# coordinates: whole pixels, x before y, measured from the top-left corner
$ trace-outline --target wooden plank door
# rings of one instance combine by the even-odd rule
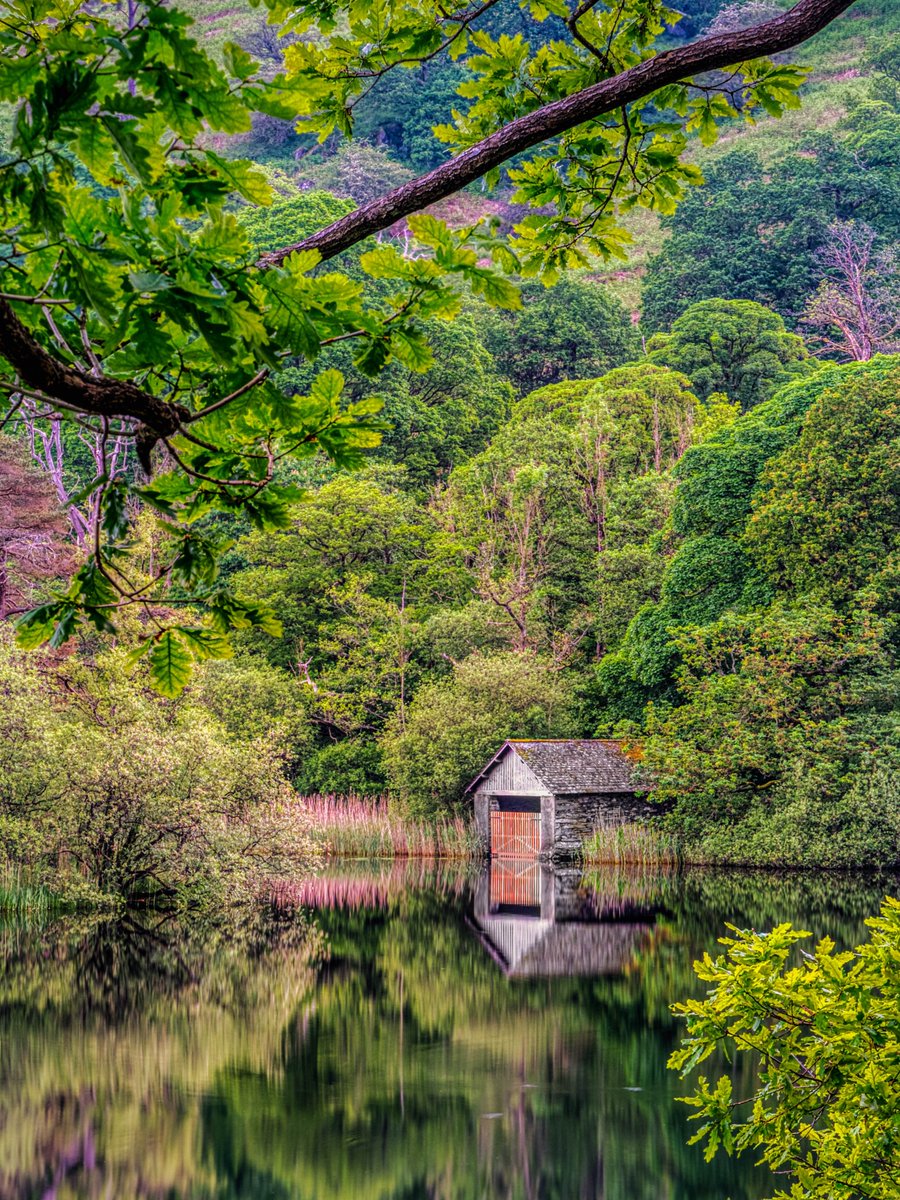
[[[505,811],[491,811],[491,833],[490,844],[492,857],[525,858],[538,858],[541,847],[541,812]]]

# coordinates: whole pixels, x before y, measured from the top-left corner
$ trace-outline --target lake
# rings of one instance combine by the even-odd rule
[[[685,1088],[664,1064],[680,1033],[668,1004],[699,991],[690,963],[724,933],[725,922],[762,929],[785,919],[850,946],[865,937],[864,922],[895,881],[824,876],[690,871],[680,876],[599,868],[587,873],[495,861],[491,870],[396,863],[346,863],[292,889],[307,915],[236,916],[225,927],[146,912],[115,921],[70,916],[45,925],[0,924],[0,1200],[123,1200],[127,1198],[285,1200],[752,1200],[772,1194],[775,1181],[748,1162],[704,1161],[700,1148],[688,1146],[687,1111],[674,1100]]]

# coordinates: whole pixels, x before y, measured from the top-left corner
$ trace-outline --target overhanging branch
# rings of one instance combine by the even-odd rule
[[[767,58],[793,47],[812,37],[848,9],[856,0],[801,0],[780,17],[752,28],[703,38],[689,45],[661,53],[617,75],[522,116],[441,166],[369,203],[301,241],[267,254],[261,260],[261,266],[276,265],[298,250],[317,249],[324,261],[354,246],[368,236],[383,231],[397,221],[451,195],[517,155],[592,119],[648,96],[666,86],[687,80],[693,75],[724,68],[756,58]]]
[[[146,392],[130,381],[89,374],[56,358],[44,349],[15,313],[8,301],[0,298],[0,352],[13,368],[25,386],[82,412],[105,417],[131,417],[156,436],[171,435],[190,414],[187,409]]]
[[[429,173],[394,190],[302,240],[262,257],[260,267],[278,265],[295,250],[316,249],[325,261],[405,217],[451,195],[522,152],[597,117],[648,96],[667,85],[688,80],[694,75],[781,52],[806,41],[851,7],[855,0],[800,0],[786,14],[754,28],[703,38],[693,44],[661,53],[628,70],[521,117]],[[140,424],[137,435],[139,457],[146,468],[154,441],[173,435],[191,417],[188,409],[146,392],[130,381],[90,374],[56,358],[42,347],[5,298],[0,298],[0,354],[9,362],[24,385],[65,406],[103,417],[130,417]]]

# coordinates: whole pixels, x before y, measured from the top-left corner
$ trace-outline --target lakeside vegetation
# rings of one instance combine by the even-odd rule
[[[470,815],[456,814],[425,822],[411,820],[398,813],[388,797],[337,796],[332,794],[300,797],[297,804],[301,820],[309,825],[313,841],[328,858],[391,859],[476,859],[481,857],[482,850]]]
[[[704,183],[676,167],[678,205],[639,193],[634,224],[649,255],[639,285],[640,324],[607,287],[599,245],[550,288],[504,258],[506,279],[466,256],[429,217],[342,253],[339,272],[313,273],[311,289],[335,288],[315,354],[292,324],[261,392],[195,428],[209,447],[235,436],[243,447],[209,449],[176,437],[156,446],[151,484],[131,443],[139,424],[76,421],[12,383],[0,444],[0,663],[8,719],[0,733],[0,820],[7,874],[40,905],[52,891],[77,904],[119,899],[207,905],[334,853],[463,854],[474,849],[461,789],[505,737],[623,736],[642,747],[645,787],[670,809],[659,832],[594,841],[586,856],[651,853],[700,861],[844,867],[899,861],[896,562],[900,549],[896,424],[900,371],[894,313],[900,290],[900,52],[891,8],[870,0],[808,48],[815,71],[789,126],[722,109],[717,146],[686,137],[683,160],[703,165]],[[236,264],[317,230],[439,159],[428,116],[463,68],[441,66],[408,114],[402,71],[360,102],[355,142],[334,135],[320,148],[281,117],[259,115],[266,88],[240,98],[251,126],[196,145],[245,181],[242,202],[220,195],[206,217]],[[248,353],[240,330],[184,334],[161,281],[137,298],[118,268],[108,271],[137,337],[109,369],[132,374],[153,323],[159,394],[174,403],[168,354],[180,355],[211,396],[242,386],[226,359]],[[507,170],[493,194],[470,188],[454,199],[456,218],[494,215],[503,230],[523,216],[522,180]],[[408,284],[417,296],[403,338],[356,346],[352,325],[367,329],[362,295],[394,329]],[[756,21],[765,13],[714,4],[694,7],[665,36]],[[262,18],[242,12],[233,28],[271,72],[292,46],[263,36]],[[98,295],[66,277],[75,292],[38,336],[81,342],[77,313]],[[220,47],[213,8],[196,9],[215,60],[198,57],[211,87],[244,58]],[[103,227],[94,185],[77,178],[64,194],[124,246],[134,231]],[[301,795],[389,796],[384,802],[298,805]],[[235,484],[259,469],[253,445],[277,456],[270,482]],[[151,206],[170,187],[154,169],[136,177]],[[438,260],[459,276],[458,295],[428,281]],[[237,154],[256,159],[259,185],[240,175]],[[491,38],[515,35],[495,13],[485,18]],[[191,242],[197,281],[213,263]],[[820,97],[837,106],[834,120],[820,121]]]

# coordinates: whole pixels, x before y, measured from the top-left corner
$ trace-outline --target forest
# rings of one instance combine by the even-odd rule
[[[519,111],[500,85],[528,75],[550,100],[560,72],[576,71],[542,10],[499,3],[470,37],[470,52],[384,73],[371,88],[344,70],[340,105],[321,92],[331,55],[350,54],[349,43],[310,40],[317,16],[241,9],[232,21],[198,0],[178,22],[150,5],[132,57],[78,86],[127,115],[78,124],[79,99],[60,100],[47,81],[106,32],[100,20],[73,27],[40,68],[6,62],[0,77],[4,233],[0,363],[6,407],[0,434],[0,828],[10,876],[96,899],[156,891],[200,899],[309,859],[318,835],[298,796],[384,796],[396,819],[429,824],[459,817],[465,785],[504,738],[623,736],[641,757],[641,781],[686,861],[819,866],[894,865],[900,856],[897,590],[900,510],[900,22],[887,0],[864,0],[807,44],[731,77],[711,70],[695,93],[659,90],[592,140],[580,125],[543,159],[517,154],[491,176],[351,244],[316,242],[429,169]],[[709,38],[740,38],[783,12],[776,2],[699,0],[679,18],[656,5],[644,39],[680,54]],[[162,81],[167,61],[192,68],[197,91],[169,96]],[[166,122],[189,147],[178,162],[153,159]],[[7,46],[51,12],[14,6]],[[130,179],[135,202],[109,203]],[[28,119],[13,97],[32,88]],[[580,170],[560,184],[563,158]]]
[[[0,0],[0,1114],[0,1198],[372,1196],[390,1200],[583,1196],[891,1200],[900,1195],[900,899],[900,493],[900,7],[888,0],[477,0]],[[554,843],[573,855],[551,863],[542,821],[587,800],[568,775],[537,798],[514,785],[499,816],[534,832],[529,857],[499,858],[488,797],[474,822],[468,783],[507,739],[601,739],[578,753],[614,756],[630,782],[614,822]],[[514,749],[560,761],[572,746]]]

